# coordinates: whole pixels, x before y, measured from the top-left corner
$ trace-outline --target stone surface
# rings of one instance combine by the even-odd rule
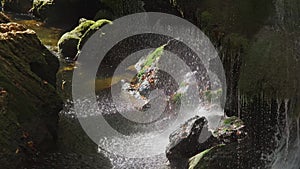
[[[220,147],[227,147],[227,146],[238,142],[240,138],[245,138],[247,133],[244,129],[243,122],[239,119],[235,117],[226,118],[221,122],[216,130],[211,132],[208,128],[207,121],[205,117],[201,117],[195,116],[182,125],[175,131],[170,135],[170,142],[166,150],[166,155],[170,163],[170,167],[179,169],[186,168],[189,164],[193,167],[198,166],[199,161],[208,153],[213,150],[217,149]]]
[[[111,22],[105,19],[96,21],[80,19],[83,20],[79,24],[79,25],[69,32],[65,33],[60,39],[57,44],[58,46],[60,55],[64,58],[68,58],[72,59],[75,58],[78,52],[81,48],[83,45],[92,34],[99,29],[104,25]]]
[[[0,24],[0,80],[1,100],[0,124],[1,130],[0,147],[1,157],[4,154],[10,154],[16,158],[15,164],[17,165],[25,163],[32,160],[39,153],[52,151],[56,146],[57,136],[57,131],[58,113],[62,107],[62,102],[55,89],[56,83],[56,75],[59,65],[58,59],[41,44],[34,31],[27,29],[23,26],[15,23],[9,23],[5,24]]]
[[[84,17],[89,18],[93,18],[97,12],[100,8],[100,2],[97,0],[84,0],[86,1],[78,0],[34,0],[32,6],[31,12],[36,16],[40,18],[49,24],[68,25],[76,25],[76,23],[80,18]]]

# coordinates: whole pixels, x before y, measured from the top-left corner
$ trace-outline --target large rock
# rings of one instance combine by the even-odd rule
[[[172,168],[179,168],[177,169],[185,168],[188,164],[188,159],[199,152],[199,151],[204,150],[208,147],[212,146],[210,145],[206,145],[205,148],[199,149],[200,147],[199,139],[202,132],[208,133],[207,132],[207,121],[205,117],[199,117],[197,116],[192,118],[182,125],[181,125],[179,129],[178,129],[169,135],[170,142],[168,146],[166,151],[166,155],[169,161]]]
[[[4,11],[7,11],[21,13],[28,13],[30,10],[31,9],[33,0],[1,0],[2,7]]]
[[[182,169],[183,168],[187,168],[190,160],[190,166],[196,166],[202,157],[211,150],[216,147],[220,147],[230,145],[237,142],[241,138],[245,136],[246,132],[245,133],[243,122],[236,117],[232,117],[224,119],[216,130],[212,131],[208,129],[207,121],[205,117],[201,117],[195,116],[182,125],[175,131],[170,135],[170,142],[168,146],[166,151],[166,155],[169,161],[172,168]]]
[[[0,117],[1,136],[0,141],[0,151],[2,167],[6,168],[5,164],[14,166],[21,169],[34,159],[40,152],[41,154],[55,150],[57,138],[57,133],[58,113],[62,107],[62,102],[59,96],[56,92],[56,75],[59,65],[58,59],[42,45],[34,31],[27,29],[23,26],[16,23],[9,23],[0,25],[0,102],[1,106]],[[13,156],[15,159],[13,163],[7,164],[4,157]]]
[[[58,46],[59,50],[60,53],[63,58],[74,58],[79,50],[80,50],[82,46],[93,33],[99,29],[104,25],[108,23],[112,23],[108,20],[104,20],[106,19],[96,21],[81,19],[81,21],[79,25],[71,31],[66,33],[62,36],[58,42]]]

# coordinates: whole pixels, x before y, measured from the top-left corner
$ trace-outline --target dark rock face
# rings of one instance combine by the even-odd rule
[[[35,0],[33,3],[32,9],[31,11],[35,16],[39,17],[45,21],[50,24],[68,24],[75,25],[79,19],[83,17],[86,18],[92,19],[100,8],[100,2],[97,0],[53,0],[55,1],[49,0]]]
[[[170,143],[167,148],[166,155],[169,161],[172,168],[182,169],[187,168],[190,158],[201,152],[206,151],[211,152],[207,150],[210,149],[214,150],[214,147],[228,147],[228,146],[238,142],[238,140],[246,136],[246,132],[244,128],[243,122],[235,117],[231,117],[223,120],[219,127],[213,132],[208,130],[207,121],[205,117],[199,117],[197,116],[190,119],[177,130],[173,132],[170,136]],[[235,152],[231,152],[230,155],[233,156]],[[237,158],[229,159],[227,160],[234,160]],[[222,145],[224,146],[217,146]]]
[[[3,0],[1,1],[3,10],[6,11],[21,13],[28,13],[32,6],[32,4],[33,0]]]
[[[177,130],[173,132],[170,136],[170,143],[167,148],[166,153],[166,155],[170,163],[172,168],[180,168],[178,169],[185,168],[188,164],[188,159],[199,152],[200,145],[199,140],[198,142],[201,132],[204,132],[204,130],[207,130],[207,122],[206,118],[197,116],[195,117],[190,119]]]
[[[58,113],[62,107],[62,102],[55,89],[56,83],[56,75],[59,65],[58,59],[41,44],[34,31],[28,29],[16,23],[8,23],[6,24],[0,24],[0,92],[0,101],[1,106],[0,119],[1,134],[0,143],[1,147],[0,152],[1,156],[11,155],[15,157],[15,166],[21,167],[36,157],[39,151],[41,153],[55,150],[57,138],[57,131]]]

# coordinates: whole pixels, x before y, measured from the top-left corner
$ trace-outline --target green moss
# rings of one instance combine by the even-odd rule
[[[31,11],[33,11],[36,15],[40,16],[44,16],[42,15],[48,11],[46,10],[50,8],[54,5],[54,1],[52,0],[33,0],[33,5]]]
[[[189,159],[189,168],[187,169],[202,169],[201,164],[200,164],[202,159],[212,150],[226,145],[222,144],[221,144],[216,146],[215,146],[209,149],[205,150],[198,154],[194,156]]]
[[[90,20],[85,20],[85,21],[81,23],[71,31],[66,33],[59,39],[58,44],[59,50],[64,57],[75,57],[75,54],[76,56],[78,50],[78,46],[83,38],[85,38],[86,35],[91,29],[92,26],[94,30],[95,29],[101,25],[102,25],[107,21],[97,21],[97,22]]]
[[[90,27],[96,23],[98,23],[92,20],[87,20],[79,24],[76,28],[71,31],[72,32],[79,34],[78,36],[81,37],[90,29]]]
[[[77,49],[80,50],[86,41],[98,30],[103,26],[107,24],[111,24],[113,23],[109,20],[105,19],[100,19],[102,20],[99,20],[90,25],[83,35],[81,37],[77,46]]]
[[[222,89],[218,89],[213,91],[212,90],[208,90],[204,92],[204,94],[206,101],[211,102],[221,98],[223,92]]]
[[[180,93],[176,93],[172,96],[171,100],[172,102],[179,103],[182,97],[182,94]]]
[[[224,135],[229,135],[231,134],[240,128],[244,126],[244,122],[242,120],[235,116],[230,117],[226,118],[221,122],[221,124],[218,128],[217,130],[216,130],[212,133],[214,137],[218,137]]]
[[[75,28],[71,31],[66,33],[62,36],[58,42],[58,45],[62,44],[64,42],[71,39],[75,39],[80,40],[86,32],[88,29],[89,31],[90,25],[91,27],[94,23],[95,25],[95,21],[89,20],[87,20],[82,23],[81,23]]]
[[[66,33],[62,36],[58,42],[58,46],[61,46],[59,45],[67,41],[68,40],[74,39],[79,41],[80,39],[80,37],[79,37],[75,34],[68,32]]]
[[[98,30],[99,29],[106,24],[112,24],[112,22],[108,20],[104,19],[102,19],[95,22],[95,23],[90,26],[89,30]]]
[[[164,47],[168,44],[164,44],[166,45],[163,45],[159,47],[153,52],[149,55],[146,57],[145,61],[142,65],[141,67],[142,67],[140,71],[139,71],[137,76],[139,79],[143,76],[142,75],[146,73],[145,71],[156,61],[162,56],[164,52]]]
[[[223,120],[223,124],[226,125],[231,125],[237,122],[238,121],[239,121],[238,117],[234,116],[227,118]]]

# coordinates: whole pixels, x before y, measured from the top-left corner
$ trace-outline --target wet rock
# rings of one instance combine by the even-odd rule
[[[104,25],[111,22],[107,20],[99,20],[95,22],[96,21],[88,20],[81,20],[81,23],[75,28],[71,31],[66,33],[62,36],[58,42],[58,46],[59,50],[60,53],[63,58],[69,58],[73,59],[77,54],[81,47],[84,43],[95,31],[99,29]]]
[[[176,168],[181,169],[187,167],[190,160],[190,166],[196,166],[198,161],[207,153],[215,148],[215,147],[231,145],[231,144],[236,143],[242,138],[246,137],[246,132],[242,121],[236,117],[232,117],[224,119],[216,130],[212,131],[208,128],[207,121],[205,117],[200,117],[196,116],[187,121],[186,123],[180,126],[180,128],[173,132],[170,136],[170,142],[168,146],[166,151],[166,155],[169,161],[172,168]]]
[[[21,13],[28,13],[32,6],[32,1],[34,0],[2,0],[1,3],[2,3],[2,7],[4,11],[14,12]]]
[[[58,113],[62,107],[62,102],[59,95],[56,92],[56,75],[59,65],[58,59],[42,45],[34,31],[27,29],[23,26],[16,23],[8,23],[6,24],[0,24],[0,75],[1,99],[0,126],[2,130],[0,132],[0,150],[1,158],[7,154],[15,157],[14,166],[18,166],[34,160],[39,152],[46,152],[51,151],[56,147],[57,135],[57,131]]]
[[[189,164],[189,169],[220,169],[220,168],[224,169],[241,168],[239,169],[248,168],[260,168],[261,163],[260,165],[253,157],[254,154],[257,153],[253,146],[253,143],[251,143],[251,139],[248,137],[242,137],[238,142],[234,142],[227,144],[220,144],[216,146],[214,146],[202,152],[191,158],[190,157]]]
[[[201,134],[201,132],[209,132],[203,130],[208,130],[207,127],[207,121],[205,117],[203,117],[195,116],[182,125],[181,125],[179,129],[178,129],[172,133],[171,133],[169,138],[170,142],[166,150],[166,155],[169,161],[172,168],[180,168],[178,169],[185,168],[188,164],[188,159],[194,155],[198,152],[201,145],[200,145],[199,141],[198,141]],[[210,145],[205,146],[209,148]]]

